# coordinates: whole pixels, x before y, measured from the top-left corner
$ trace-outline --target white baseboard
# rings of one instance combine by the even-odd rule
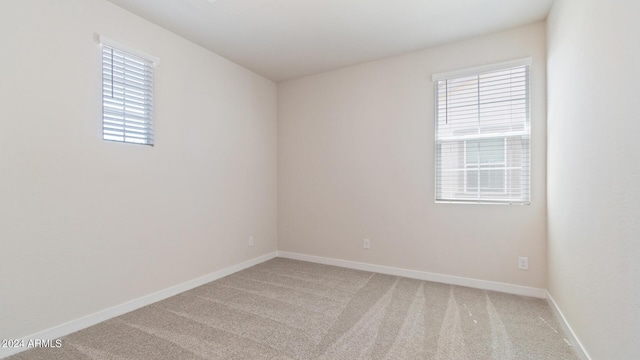
[[[329,265],[338,266],[353,269],[379,273],[441,283],[475,288],[544,299],[546,296],[546,290],[538,288],[481,280],[463,277],[433,273],[421,271],[364,263],[345,260],[308,255],[283,251],[278,251],[278,256],[280,257]]]
[[[27,345],[29,339],[56,339],[99,323],[132,311],[162,300],[205,284],[277,257],[277,252],[272,252],[255,258],[220,270],[186,282],[139,298],[100,311],[46,330],[22,338]],[[27,346],[18,348],[0,348],[0,359],[28,350]]]
[[[576,351],[577,355],[583,360],[591,360],[591,358],[582,344],[569,324],[567,320],[555,301],[554,300],[549,292],[547,290],[546,297],[547,301],[558,321],[561,325],[565,333],[569,338],[569,340]]]

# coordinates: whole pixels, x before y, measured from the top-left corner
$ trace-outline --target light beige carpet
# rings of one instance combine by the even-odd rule
[[[378,274],[285,259],[277,258],[227,277],[67,336],[60,349],[33,349],[17,355],[11,359],[348,359],[430,359],[445,360],[578,359],[544,300]]]

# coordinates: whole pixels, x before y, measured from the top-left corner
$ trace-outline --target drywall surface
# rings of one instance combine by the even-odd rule
[[[0,182],[0,339],[19,338],[277,250],[277,238],[277,155],[276,84],[135,16],[104,0],[28,1],[0,1]],[[160,65],[155,68],[155,147],[103,141],[101,137],[101,47],[95,40],[96,33],[160,58]],[[255,236],[255,246],[247,247],[247,237]]]
[[[637,143],[640,130],[638,99],[640,92],[640,47],[637,17],[640,12],[640,3],[636,1],[559,0],[554,6],[548,20],[548,256],[549,265],[548,289],[592,359],[640,359],[640,212],[640,148]]]
[[[279,250],[291,252],[541,288],[546,288],[546,190],[545,186],[546,86],[545,23],[538,23],[504,32],[289,81],[278,83],[278,202]],[[430,76],[437,73],[517,59],[532,57],[532,200],[529,206],[443,204],[434,202],[434,84]],[[528,256],[530,270],[517,270],[517,256]],[[364,238],[370,239],[371,249],[363,250]]]

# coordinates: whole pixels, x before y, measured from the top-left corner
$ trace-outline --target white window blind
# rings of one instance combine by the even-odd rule
[[[124,142],[149,145],[153,145],[153,124],[152,120],[153,106],[153,61],[138,56],[118,49],[110,45],[102,43],[102,50],[103,139]]]
[[[502,66],[492,66],[488,70],[476,69],[434,76],[436,97],[436,202],[462,202],[528,204],[530,200],[530,116],[529,61],[520,61]]]

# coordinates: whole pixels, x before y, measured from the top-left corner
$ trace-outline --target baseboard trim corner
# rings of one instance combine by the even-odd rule
[[[68,322],[22,338],[25,344],[31,339],[56,339],[124,314],[189,290],[232,274],[274,258],[278,256],[277,250],[270,253],[245,261],[180,284],[141,297],[97,312]],[[0,348],[0,359],[28,350],[25,346],[24,348]]]
[[[555,301],[549,292],[547,290],[546,295],[546,299],[556,318],[561,325],[571,344],[576,351],[581,360],[592,360],[588,353],[584,347],[568,322],[564,315]]]
[[[343,267],[347,268],[410,278],[422,280],[469,287],[531,297],[545,299],[547,294],[545,289],[536,288],[469,278],[407,269],[372,264],[339,259],[322,257],[284,251],[278,251],[278,257]]]

